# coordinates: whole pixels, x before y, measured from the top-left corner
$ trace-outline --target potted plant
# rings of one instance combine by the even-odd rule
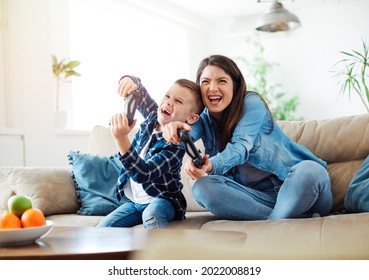
[[[67,111],[60,111],[60,88],[62,83],[69,81],[72,76],[76,76],[77,77],[82,75],[74,70],[74,69],[82,63],[76,60],[66,61],[64,58],[59,61],[55,55],[52,55],[52,70],[54,75],[56,79],[56,112],[55,121],[57,127],[63,127],[66,125],[67,117]]]
[[[339,79],[338,84],[340,86],[339,93],[343,94],[347,93],[351,98],[352,93],[356,93],[362,102],[365,107],[367,112],[369,112],[369,92],[367,83],[366,79],[368,76],[367,69],[368,71],[369,64],[368,47],[365,41],[366,40],[362,40],[362,51],[351,50],[351,52],[342,51],[340,52],[344,57],[333,66],[338,70],[333,71],[337,74],[334,75]]]
[[[299,104],[299,96],[289,96],[284,90],[282,85],[278,83],[274,83],[269,79],[270,73],[278,64],[274,62],[268,62],[264,56],[264,47],[261,42],[259,36],[249,36],[246,41],[247,45],[251,48],[252,55],[248,58],[241,56],[237,58],[245,68],[245,76],[250,78],[247,89],[257,91],[266,101],[275,120],[301,120],[304,118],[295,116],[295,112]]]

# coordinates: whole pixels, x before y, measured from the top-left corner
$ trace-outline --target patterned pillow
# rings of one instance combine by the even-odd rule
[[[83,154],[79,152],[70,151],[68,154],[69,161],[72,166],[71,176],[74,180],[77,194],[78,201],[81,207],[77,212],[77,214],[84,215],[107,215],[121,205],[124,201],[118,201],[115,196],[115,186],[120,173],[121,164],[119,160],[116,156],[104,157],[91,154]]]

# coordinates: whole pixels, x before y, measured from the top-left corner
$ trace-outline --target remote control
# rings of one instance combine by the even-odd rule
[[[129,126],[133,123],[136,110],[138,103],[138,94],[134,94],[136,93],[134,92],[127,96],[127,97],[125,101],[123,111],[126,115],[128,119],[129,125]]]
[[[204,164],[205,163],[203,158],[200,153],[200,150],[197,149],[192,139],[189,135],[188,131],[184,130],[178,130],[178,134],[182,142],[183,141],[185,144],[185,149],[187,153],[191,158],[193,162],[193,163],[197,168],[201,168]]]

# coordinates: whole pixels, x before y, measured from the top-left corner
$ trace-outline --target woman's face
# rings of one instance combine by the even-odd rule
[[[224,109],[231,103],[233,96],[233,82],[231,78],[222,68],[215,66],[210,65],[205,67],[200,77],[200,84],[202,97],[204,104],[208,109],[213,117],[216,119],[221,119]]]

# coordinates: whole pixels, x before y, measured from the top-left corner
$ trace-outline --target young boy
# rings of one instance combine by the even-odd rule
[[[130,227],[143,223],[145,228],[158,228],[167,227],[170,221],[185,219],[186,200],[181,191],[183,186],[180,180],[182,161],[185,151],[183,146],[167,143],[162,136],[162,130],[165,125],[173,121],[180,121],[192,124],[196,122],[204,107],[201,97],[199,86],[194,82],[184,79],[177,80],[165,94],[159,105],[151,98],[139,78],[131,76],[125,76],[120,80],[118,92],[123,98],[130,94],[139,94],[138,109],[145,119],[131,144],[128,135],[135,125],[136,119],[130,127],[127,118],[124,114],[116,114],[111,119],[111,131],[119,151],[117,155],[122,163],[122,167],[116,188],[116,194],[119,201],[125,196],[129,200],[123,204],[104,218],[97,226],[103,227]]]

